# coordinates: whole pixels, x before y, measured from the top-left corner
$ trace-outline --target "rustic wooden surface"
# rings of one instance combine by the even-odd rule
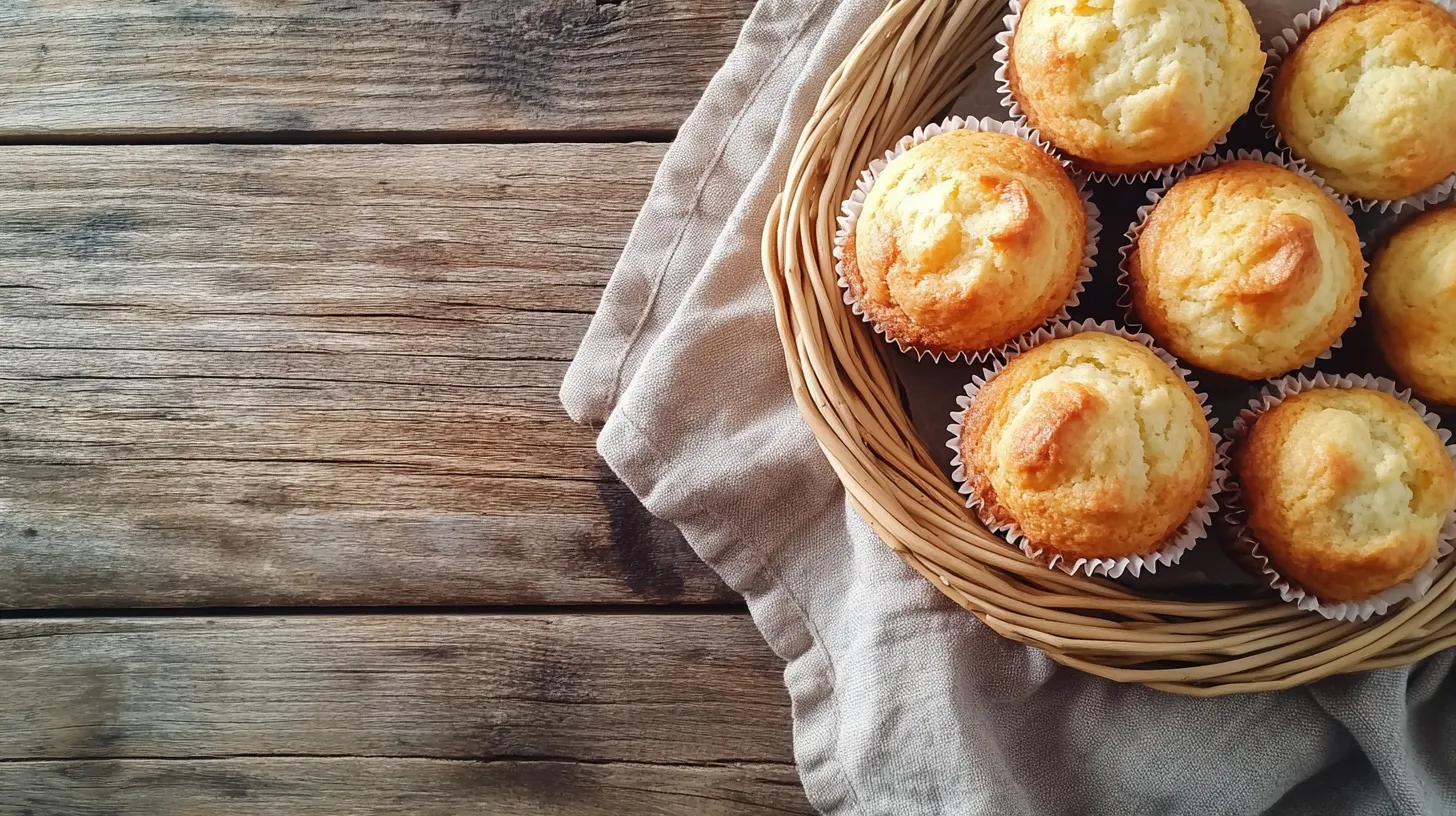
[[[747,620],[738,615],[438,615],[428,614],[32,620],[0,621],[0,687],[27,704],[0,711],[0,760],[224,757],[249,755],[415,757],[445,759],[543,758],[584,762],[685,763],[790,763],[789,734],[781,725],[788,700],[777,687],[781,668]]]
[[[61,137],[151,137],[206,133],[325,133],[334,138],[356,139],[376,134],[495,135],[516,140],[576,131],[611,139],[623,132],[664,138],[677,128],[732,45],[752,0],[289,0],[107,0],[0,0],[6,43],[0,54],[0,138],[33,143]]]
[[[355,812],[354,803],[447,808],[485,800],[493,812],[672,813],[802,811],[784,722],[788,702],[778,686],[781,666],[741,615],[434,615],[430,614],[31,620],[0,620],[0,688],[26,705],[0,709],[0,810],[20,800],[56,813],[117,812],[115,799],[79,806],[112,785],[127,788],[135,812],[182,813],[209,801],[221,812],[291,812],[290,807],[328,803],[329,812]],[[342,801],[335,797],[351,772],[371,778]],[[244,810],[228,809],[234,799],[251,800]]]
[[[667,525],[652,519],[599,462],[592,430],[571,423],[560,407],[557,390],[664,149],[659,145],[525,145],[80,146],[8,148],[0,191],[0,492],[6,502],[0,537],[0,605],[17,608],[278,605],[721,603],[733,597]]]
[[[50,761],[0,764],[0,796],[15,813],[108,816],[125,813],[201,816],[262,816],[336,813],[354,816],[450,816],[486,812],[493,816],[538,816],[543,813],[582,816],[777,816],[807,812],[792,764],[734,763],[702,765],[619,763],[575,763],[552,760],[458,760],[342,757],[274,758],[244,757],[223,759]]]
[[[698,561],[674,529],[650,516],[596,458],[592,431],[571,424],[555,394],[670,137],[732,45],[748,0],[501,0],[336,2],[0,0],[7,44],[0,52],[0,521],[0,787],[0,814],[316,813],[669,814],[809,813],[792,764],[782,666],[761,641],[735,595]]]

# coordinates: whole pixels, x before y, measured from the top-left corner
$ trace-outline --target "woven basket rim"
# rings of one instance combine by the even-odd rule
[[[762,256],[793,391],[801,413],[844,486],[850,503],[884,541],[931,584],[1001,635],[1042,650],[1057,662],[1104,678],[1198,696],[1287,689],[1340,673],[1408,665],[1456,644],[1456,557],[1443,561],[1426,596],[1365,622],[1330,621],[1271,596],[1250,600],[1203,602],[1151,597],[1103,579],[1067,575],[1031,561],[977,522],[910,423],[888,367],[888,348],[843,302],[832,255],[836,215],[865,167],[915,126],[931,122],[977,78],[976,65],[994,50],[1004,8],[1002,0],[891,0],[831,75],[797,143],[784,183],[765,224]]]

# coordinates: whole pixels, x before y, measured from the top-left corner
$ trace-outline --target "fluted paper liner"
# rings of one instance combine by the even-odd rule
[[[1274,80],[1282,63],[1305,36],[1327,17],[1343,6],[1359,4],[1365,0],[1322,0],[1315,8],[1295,16],[1288,27],[1270,41],[1270,46],[1266,51],[1266,65],[1256,96],[1255,109],[1261,118],[1264,129],[1280,150],[1286,151],[1301,165],[1305,164],[1283,138],[1272,117],[1272,93]],[[1374,210],[1397,213],[1408,207],[1420,210],[1450,194],[1456,186],[1456,172],[1449,177],[1414,195],[1399,199],[1368,199],[1335,192],[1335,196],[1344,203],[1356,205],[1366,212]],[[1456,0],[1430,0],[1436,5],[1456,15]]]
[[[981,132],[993,132],[1016,136],[1029,142],[1056,158],[1069,174],[1083,204],[1086,215],[1086,236],[1081,264],[1072,293],[1059,310],[1048,318],[1047,323],[1069,319],[1069,309],[1078,305],[1086,285],[1091,279],[1101,229],[1100,214],[1083,179],[1070,171],[1068,162],[1056,154],[1030,129],[1012,122],[1005,122],[989,118],[971,119],[956,116],[939,123],[917,128],[863,171],[851,196],[842,203],[833,248],[838,283],[843,292],[844,301],[851,310],[888,341],[895,343],[902,352],[914,351],[919,359],[929,357],[935,361],[964,359],[969,362],[979,362],[994,353],[995,348],[947,353],[922,349],[905,340],[893,336],[869,317],[851,290],[843,270],[844,245],[862,213],[864,202],[879,175],[890,162],[914,147],[944,133],[962,129]]]
[[[1239,160],[1259,161],[1288,170],[1311,182],[1340,203],[1347,215],[1353,216],[1353,209],[1348,200],[1338,194],[1317,175],[1302,163],[1275,153],[1268,153],[1258,150],[1238,150],[1201,158],[1179,172],[1166,174],[1159,183],[1147,191],[1148,204],[1139,207],[1134,220],[1127,230],[1120,254],[1117,280],[1120,287],[1118,305],[1125,313],[1128,325],[1138,329],[1144,328],[1144,323],[1134,307],[1130,279],[1130,262],[1149,217],[1155,207],[1177,183],[1230,162]],[[1334,351],[1342,347],[1344,337],[1343,333],[1333,344],[1318,355],[1300,366],[1304,368],[1316,365],[1320,361],[1330,359]],[[1346,332],[1358,322],[1363,309],[1357,304],[1355,316]],[[1363,257],[1366,244],[1362,238],[1360,245]],[[1366,293],[1362,287],[1360,304]]]
[[[1001,96],[1002,105],[1017,124],[1029,128],[1032,126],[1012,91],[1009,74],[1010,51],[1016,28],[1025,4],[1019,0],[1009,0],[1008,13],[1003,19],[1004,30],[995,37],[998,47],[992,56],[997,66],[993,77],[998,83],[997,91]],[[1221,134],[1200,154],[1184,161],[1157,168],[1131,173],[1109,173],[1101,171],[1084,170],[1093,182],[1108,182],[1114,185],[1137,182],[1145,182],[1169,172],[1176,172],[1197,161],[1200,157],[1215,153],[1227,140],[1230,127]],[[1044,140],[1056,156],[1077,165],[1076,159],[1049,140]]]
[[[1376,615],[1385,615],[1394,605],[1423,596],[1433,584],[1438,563],[1452,553],[1456,535],[1456,513],[1451,513],[1439,534],[1437,554],[1420,572],[1405,582],[1362,601],[1324,603],[1279,573],[1247,526],[1247,514],[1237,477],[1230,477],[1224,499],[1228,519],[1234,527],[1236,555],[1246,568],[1259,575],[1288,602],[1296,604],[1300,609],[1315,612],[1328,619],[1347,621],[1365,621]],[[1456,445],[1450,444],[1451,432],[1440,427],[1438,418],[1419,401],[1413,398],[1409,389],[1400,389],[1392,380],[1366,375],[1353,376],[1318,373],[1291,375],[1271,382],[1257,399],[1252,400],[1233,422],[1222,444],[1221,458],[1227,462],[1234,447],[1242,440],[1259,416],[1296,394],[1317,388],[1372,389],[1394,396],[1414,408],[1427,426],[1434,430],[1452,458],[1456,460]]]
[[[1218,434],[1211,430],[1216,423],[1206,396],[1198,390],[1198,383],[1190,379],[1190,372],[1182,367],[1148,335],[1126,331],[1111,321],[1084,320],[1072,323],[1059,323],[1037,330],[1002,349],[991,366],[975,376],[965,388],[965,394],[957,399],[959,410],[950,414],[952,423],[948,428],[952,436],[948,444],[955,452],[952,475],[960,493],[967,496],[966,504],[988,528],[1021,549],[1028,557],[1069,574],[1104,575],[1110,578],[1156,572],[1159,567],[1174,565],[1206,535],[1227,475],[1227,469],[1223,456],[1224,447]],[[1209,426],[1216,453],[1212,478],[1204,496],[1183,524],[1158,551],[1151,554],[1118,558],[1070,558],[1029,541],[1016,523],[1000,524],[989,518],[968,483],[961,454],[960,435],[966,410],[984,386],[1004,369],[1009,362],[1032,348],[1049,341],[1073,336],[1085,332],[1102,332],[1134,341],[1147,347],[1185,381],[1197,396]]]
[[[1447,207],[1456,207],[1456,196],[1448,193],[1443,195],[1434,196],[1433,200],[1419,207],[1412,207],[1399,214],[1392,214],[1388,217],[1380,219],[1367,230],[1370,239],[1365,243],[1372,248],[1370,258],[1372,269],[1374,260],[1382,248],[1398,233],[1425,212],[1437,210]]]

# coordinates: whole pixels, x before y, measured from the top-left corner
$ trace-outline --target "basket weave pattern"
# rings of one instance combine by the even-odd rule
[[[1004,8],[1001,0],[893,0],[831,76],[798,142],[784,185],[766,224],[762,255],[797,403],[857,511],[908,564],[1000,635],[1041,649],[1064,665],[1117,681],[1137,682],[1168,691],[1203,696],[1290,688],[1333,674],[1409,664],[1456,644],[1456,558],[1445,559],[1427,596],[1364,624],[1327,620],[1268,595],[1255,600],[1192,602],[1147,597],[1106,580],[1067,575],[1034,562],[979,524],[914,431],[887,364],[888,346],[844,306],[832,252],[837,213],[863,168],[916,126],[930,122],[981,75],[973,68],[994,50]]]

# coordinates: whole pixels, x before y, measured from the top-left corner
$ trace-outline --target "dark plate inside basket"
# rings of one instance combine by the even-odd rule
[[[902,397],[918,432],[948,476],[953,453],[947,446],[949,417],[970,376],[983,368],[978,364],[935,362],[887,347],[892,366],[900,380]],[[1137,209],[1147,203],[1146,193],[1157,181],[1092,185],[1093,199],[1101,210],[1103,225],[1096,268],[1078,307],[1072,310],[1072,319],[1111,319],[1127,326],[1129,316],[1117,305],[1123,291],[1117,281],[1120,251]],[[1230,531],[1218,516],[1210,537],[1187,554],[1177,566],[1137,578],[1125,577],[1119,582],[1148,590],[1177,590],[1183,598],[1192,594],[1219,597],[1246,595],[1262,585],[1235,565],[1222,551]],[[1364,316],[1344,335],[1342,347],[1334,351],[1330,359],[1320,361],[1311,369],[1336,374],[1371,374],[1396,379],[1374,344],[1367,309]],[[1217,430],[1224,429],[1262,388],[1264,383],[1252,383],[1194,368],[1193,377],[1212,403]],[[1365,243],[1367,259],[1392,228],[1415,214],[1410,208],[1395,216],[1357,211],[1354,220]],[[1239,149],[1273,151],[1273,142],[1264,136],[1257,116],[1251,112],[1238,122],[1220,153]],[[1456,429],[1456,412],[1441,411],[1442,426]]]

